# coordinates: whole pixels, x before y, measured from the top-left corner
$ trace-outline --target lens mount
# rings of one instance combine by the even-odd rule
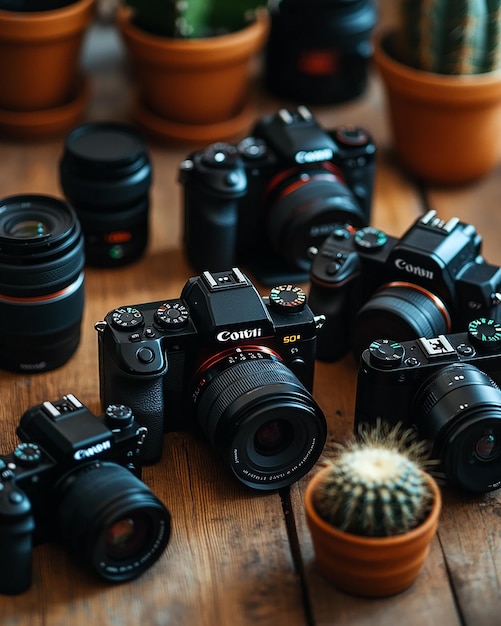
[[[161,555],[168,542],[170,534],[170,516],[166,508],[145,484],[124,467],[110,462],[96,462],[77,468],[61,479],[55,488],[58,528],[63,541],[78,560],[82,561],[104,579],[114,582],[121,582],[136,578],[149,568]]]
[[[414,402],[413,417],[421,436],[433,442],[432,458],[439,459],[447,480],[469,491],[484,492],[496,489],[501,486],[501,391],[491,378],[473,365],[461,363],[445,366],[432,375],[418,393]]]
[[[420,286],[406,282],[395,281],[384,285],[377,290],[357,313],[353,324],[352,335],[353,354],[358,358],[374,339],[380,337],[390,337],[398,341],[411,340],[420,337],[432,338],[451,331],[451,319],[446,306],[436,295]]]
[[[247,347],[234,349],[219,355],[198,371],[194,394],[196,420],[214,448],[218,450],[237,478],[246,485],[259,490],[274,490],[291,484],[308,472],[321,454],[326,437],[326,422],[323,413],[304,386],[273,351],[263,347]]]

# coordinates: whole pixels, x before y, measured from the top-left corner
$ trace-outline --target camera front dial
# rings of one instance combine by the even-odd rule
[[[326,423],[324,415],[310,394],[295,375],[272,350],[261,346],[246,346],[228,350],[216,355],[202,366],[196,374],[193,397],[196,420],[212,445],[219,452],[234,474],[244,484],[258,490],[275,490],[289,485],[298,480],[310,470],[320,455],[326,438]]]

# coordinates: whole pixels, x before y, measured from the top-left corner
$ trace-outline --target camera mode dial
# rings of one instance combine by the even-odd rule
[[[296,313],[302,311],[306,304],[306,293],[300,287],[292,285],[281,285],[273,288],[270,293],[270,303],[276,311],[277,310],[283,313]]]
[[[483,350],[489,350],[487,351],[498,350],[501,346],[501,324],[489,318],[477,318],[469,323],[468,330],[469,337],[475,345],[477,347]]]
[[[142,324],[144,320],[141,312],[137,309],[133,307],[121,307],[113,311],[111,317],[112,324],[119,329],[129,329],[134,328]]]
[[[369,347],[370,360],[371,364],[377,367],[385,369],[392,369],[400,366],[403,360],[405,352],[404,348],[401,343],[390,339],[379,339],[372,342]]]
[[[355,246],[367,252],[377,251],[387,243],[388,239],[387,235],[382,231],[373,227],[366,227],[361,229],[360,229],[355,233],[354,240]]]
[[[128,406],[120,404],[112,404],[107,406],[105,414],[106,425],[112,430],[121,430],[133,424],[134,419],[132,411]]]
[[[189,311],[182,303],[174,303],[174,304],[166,302],[157,309],[155,313],[155,321],[161,326],[167,329],[175,330],[184,326],[187,324],[189,317]]]
[[[30,467],[35,466],[40,462],[42,458],[42,454],[40,449],[38,445],[31,443],[21,443],[14,449],[13,455],[18,464],[26,467]]]

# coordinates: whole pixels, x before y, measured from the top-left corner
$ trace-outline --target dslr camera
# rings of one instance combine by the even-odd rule
[[[239,264],[249,267],[262,284],[270,285],[307,280],[311,261],[306,251],[312,246],[319,245],[337,224],[349,224],[358,228],[369,224],[374,177],[376,148],[368,132],[361,127],[341,126],[331,131],[323,130],[306,107],[300,106],[295,112],[284,109],[260,119],[251,135],[235,145],[219,142],[191,154],[180,165],[180,179],[184,194],[184,247],[189,262],[199,273],[205,270],[220,271]]]
[[[439,470],[448,482],[470,491],[485,492],[501,487],[501,392],[498,385],[501,381],[501,323],[488,318],[478,318],[471,321],[466,332],[401,342],[390,339],[377,339],[363,352],[358,376],[355,412],[355,430],[363,424],[374,424],[380,419],[391,424],[401,423],[414,429],[420,438],[430,443],[430,458],[439,462]]]
[[[95,324],[98,332],[101,400],[106,405],[113,398],[123,398],[132,408],[139,422],[148,428],[148,436],[143,447],[143,461],[152,463],[161,457],[164,430],[191,430],[203,434],[242,483],[259,490],[279,489],[297,480],[309,471],[320,455],[326,438],[326,422],[323,413],[311,396],[313,381],[317,326],[320,322],[306,304],[306,295],[302,289],[291,285],[274,287],[267,298],[261,297],[254,286],[238,268],[229,271],[204,274],[188,279],[179,299],[116,308],[107,314],[104,321]]]
[[[166,546],[170,535],[170,515],[165,507],[140,479],[139,453],[146,434],[146,428],[137,424],[129,407],[110,404],[102,416],[96,417],[74,396],[70,394],[55,402],[44,402],[26,411],[20,420],[17,433],[22,442],[11,453],[0,458],[0,593],[9,594],[21,593],[30,587],[32,576],[32,546],[49,540],[61,540],[75,557],[101,577],[112,582],[127,581],[139,576],[158,559]]]
[[[501,268],[487,264],[480,254],[482,240],[473,226],[453,218],[446,222],[437,217],[435,211],[430,211],[414,223],[400,239],[396,239],[373,227],[365,227],[359,230],[349,227],[339,227],[326,239],[320,249],[310,250],[313,258],[309,304],[315,313],[322,312],[327,318],[319,334],[317,355],[320,360],[331,361],[340,358],[351,348],[357,360],[372,340],[381,337],[390,337],[399,341],[413,339],[421,336],[429,338],[450,332],[464,331],[469,321],[480,316],[499,319]]]

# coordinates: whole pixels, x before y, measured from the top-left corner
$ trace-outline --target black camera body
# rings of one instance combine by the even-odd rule
[[[319,322],[307,305],[305,291],[291,285],[273,288],[269,298],[262,298],[254,286],[240,270],[234,268],[230,271],[215,273],[206,272],[187,281],[178,299],[117,308],[106,315],[104,322],[97,322],[99,353],[101,400],[105,406],[113,398],[121,398],[131,406],[138,420],[148,428],[148,437],[143,448],[143,461],[153,462],[159,459],[162,452],[164,431],[189,430],[203,433],[228,463],[241,481],[259,489],[274,489],[298,479],[318,458],[326,436],[325,418],[309,393],[313,384],[317,326]],[[287,466],[282,472],[274,469],[282,463]]]
[[[430,211],[414,223],[400,239],[396,239],[373,227],[358,229],[338,227],[324,242],[320,249],[312,250],[311,290],[309,296],[309,305],[315,313],[322,312],[327,318],[319,334],[317,355],[319,359],[329,361],[342,357],[351,347],[357,359],[374,338],[391,337],[397,340],[408,340],[422,336],[430,338],[444,333],[464,331],[472,318],[481,316],[499,319],[500,303],[501,268],[486,263],[480,254],[482,240],[474,226],[460,222],[456,217],[446,222],[438,218],[435,211]]]
[[[0,593],[13,594],[23,592],[31,586],[32,568],[32,546],[49,540],[62,539],[76,556],[87,562],[101,577],[111,581],[128,580],[137,576],[156,560],[168,541],[170,528],[170,517],[166,509],[139,479],[141,473],[140,450],[146,435],[146,428],[137,424],[129,407],[111,404],[102,417],[96,417],[74,396],[70,394],[55,402],[45,402],[26,411],[20,421],[17,433],[22,442],[8,455],[0,456],[0,543],[2,554],[0,569]],[[152,521],[144,544],[134,544],[136,549],[144,548],[143,554],[127,553],[128,541],[140,530],[124,527],[139,513]]]
[[[365,424],[374,425],[381,420],[393,425],[400,423],[416,430],[419,437],[431,443],[430,459],[439,460],[441,476],[450,482],[471,491],[488,491],[501,487],[501,392],[498,386],[501,382],[501,324],[489,318],[478,318],[471,321],[467,332],[401,342],[386,338],[374,340],[362,355],[358,377],[355,410],[355,432]]]
[[[184,196],[184,245],[188,260],[197,271],[218,271],[238,265],[248,266],[263,284],[272,285],[288,281],[306,280],[311,262],[307,253],[309,246],[319,245],[337,224],[351,224],[358,228],[369,224],[374,180],[376,148],[368,132],[360,127],[341,126],[331,131],[323,131],[306,107],[302,106],[293,112],[283,109],[260,120],[251,135],[235,145],[219,142],[192,154],[180,164],[180,175]]]

